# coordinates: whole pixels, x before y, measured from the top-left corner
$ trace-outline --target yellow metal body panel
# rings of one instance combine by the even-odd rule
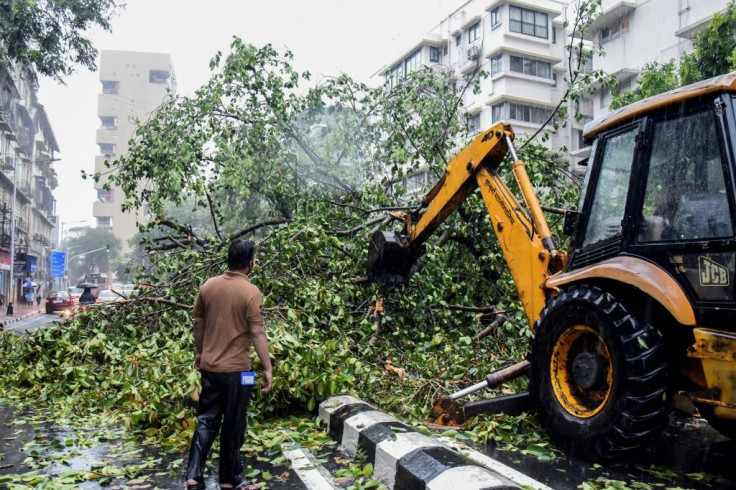
[[[444,175],[425,197],[422,203],[426,208],[416,225],[408,221],[408,229],[411,243],[422,244],[435,230],[475,189],[479,186],[495,232],[514,281],[530,326],[536,323],[545,304],[544,283],[550,273],[551,258],[554,262],[553,271],[563,266],[566,255],[557,251],[552,243],[550,231],[523,163],[517,159],[513,164],[513,171],[531,217],[526,214],[521,205],[498,174],[496,170],[509,150],[510,143],[514,136],[510,126],[499,123],[480,135],[449,162]]]
[[[534,228],[531,221],[522,210],[519,203],[496,172],[483,168],[477,174],[478,184],[501,248],[513,278],[524,310],[530,326],[533,327],[545,305],[545,291],[543,286],[548,275],[549,254],[545,249],[539,236],[533,232]]]
[[[617,281],[634,286],[652,297],[666,308],[678,322],[684,325],[695,326],[695,317],[693,309],[685,293],[675,279],[655,264],[635,257],[621,256],[609,259],[588,267],[552,276],[546,280],[545,287],[549,289],[558,289],[564,285],[585,280],[596,279],[605,279]]]
[[[718,396],[712,399],[701,397],[696,401],[713,405],[715,415],[719,417],[736,420],[736,336],[732,333],[696,327],[693,331],[695,338],[695,343],[688,352],[688,356],[700,360],[708,390]]]
[[[448,164],[444,175],[422,200],[426,208],[420,219],[410,231],[410,238],[411,242],[423,243],[434,231],[467,197],[476,188],[476,180],[474,176],[478,168],[482,165],[498,166],[508,152],[505,137],[509,133],[513,138],[513,133],[509,126],[499,123],[477,137],[457,154]]]

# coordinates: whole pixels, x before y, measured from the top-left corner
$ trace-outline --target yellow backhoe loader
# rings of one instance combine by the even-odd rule
[[[734,281],[736,261],[736,72],[636,102],[586,126],[585,139],[592,144],[578,211],[565,214],[565,232],[572,238],[570,251],[557,250],[532,183],[512,147],[513,128],[500,122],[476,138],[448,163],[444,176],[424,198],[419,212],[407,217],[403,231],[375,231],[368,255],[368,277],[374,282],[405,283],[428,238],[471,192],[480,191],[534,336],[529,358],[471,387],[443,399],[433,408],[440,422],[459,422],[478,411],[518,407],[518,400],[490,400],[458,405],[457,398],[522,374],[529,374],[529,392],[519,396],[537,411],[540,422],[556,444],[570,452],[591,459],[614,457],[638,448],[650,441],[665,425],[672,395],[678,393],[688,397],[712,426],[730,437],[736,437],[736,304]],[[523,196],[516,198],[497,172],[507,154],[511,154],[513,173]]]

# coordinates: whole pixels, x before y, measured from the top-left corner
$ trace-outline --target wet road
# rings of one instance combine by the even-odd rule
[[[45,422],[42,413],[15,413],[0,400],[0,488],[4,488],[2,476],[22,474],[27,476],[26,484],[33,488],[33,472],[38,472],[37,480],[59,482],[65,475],[82,479],[83,472],[96,473],[97,479],[74,486],[85,489],[110,488],[183,488],[186,458],[184,453],[167,454],[126,439],[125,431],[107,428],[96,433],[94,427],[84,433]],[[595,464],[564,456],[546,460],[512,451],[500,450],[491,446],[474,448],[484,454],[554,489],[599,488],[665,488],[703,489],[736,488],[736,441],[728,440],[709,427],[704,420],[685,416],[678,413],[672,414],[672,422],[653,447],[638,456],[635,460],[621,463]],[[246,454],[245,467],[261,481],[268,480],[268,489],[291,489],[318,488],[310,483],[305,484],[291,467],[291,462],[282,457],[275,465],[265,454]],[[306,466],[323,469],[329,478],[348,487],[352,479],[344,477],[349,460],[331,445],[318,451],[306,452],[310,459]],[[54,315],[41,315],[10,325],[7,329],[19,333],[43,327],[59,319]],[[208,472],[208,488],[217,489],[216,465],[210,465]],[[99,481],[100,473],[108,476]]]
[[[587,483],[590,488],[650,488],[715,489],[736,487],[736,466],[732,463],[736,451],[736,443],[720,436],[703,421],[690,418],[676,417],[655,446],[636,459],[625,463],[595,464],[563,456],[550,460],[542,460],[516,452],[499,450],[490,446],[476,449],[553,489],[576,489]],[[78,484],[78,488],[88,489],[109,488],[183,488],[186,453],[167,454],[127,441],[122,430],[119,440],[106,440],[110,433],[98,438],[92,430],[84,438],[70,430],[35,421],[29,414],[16,414],[9,408],[0,404],[0,476],[38,471],[54,483],[65,474],[88,471],[98,474],[107,470],[110,478]],[[269,475],[267,489],[303,489],[316,487],[302,482],[285,458],[276,466],[263,454],[244,455],[246,470],[260,475],[257,480],[263,481],[264,472]],[[339,483],[350,484],[350,479],[341,478],[340,470],[347,466],[336,463],[347,457],[331,447],[325,447],[321,451],[307,452],[312,459],[310,466],[320,467]],[[209,465],[207,488],[217,489],[216,465]]]
[[[127,438],[123,430],[117,431],[121,439],[109,440],[110,432],[107,428],[98,433],[92,428],[82,432],[58,427],[40,420],[44,418],[42,413],[16,413],[0,401],[0,488],[5,488],[12,483],[33,486],[51,483],[61,484],[67,480],[77,482],[73,488],[89,489],[116,488],[150,488],[173,489],[184,487],[186,454],[181,453],[167,454],[154,448],[142,446]],[[288,466],[288,461],[273,466],[263,455],[254,454],[245,458],[246,471],[257,474],[256,479],[263,482],[263,471],[270,473],[268,488],[280,490],[308,488]],[[218,489],[216,465],[210,464],[207,471],[207,489]],[[84,481],[87,477],[95,481]]]
[[[27,331],[33,331],[39,328],[51,325],[55,322],[61,322],[61,319],[58,314],[42,314],[40,315],[36,315],[18,322],[12,323],[4,327],[6,331],[13,332],[19,334],[23,334]]]
[[[736,466],[733,461],[736,454],[736,442],[724,437],[710,427],[705,420],[682,415],[676,412],[671,415],[671,423],[650,448],[636,455],[632,460],[624,462],[595,464],[575,458],[562,456],[550,461],[542,460],[512,452],[499,450],[490,445],[482,449],[485,454],[553,488],[560,489],[574,489],[585,482],[598,481],[602,486],[592,488],[660,488],[707,489],[736,488]],[[625,482],[625,487],[616,486],[615,482]]]

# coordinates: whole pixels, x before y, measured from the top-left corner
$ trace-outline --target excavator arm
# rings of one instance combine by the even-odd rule
[[[424,244],[437,228],[475,189],[479,188],[506,261],[509,267],[529,323],[532,328],[545,304],[544,282],[549,275],[562,269],[565,259],[564,253],[557,251],[552,241],[550,231],[523,162],[516,157],[512,144],[514,133],[510,126],[499,123],[477,137],[450,161],[443,176],[423,199],[418,220],[414,223],[410,214],[407,219],[403,233],[376,231],[372,237],[369,250],[368,279],[378,282],[404,282],[408,280],[412,266],[424,250]],[[509,151],[513,157],[513,172],[528,210],[528,214],[496,171]]]

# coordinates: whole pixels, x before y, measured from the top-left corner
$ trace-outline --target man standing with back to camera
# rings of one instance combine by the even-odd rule
[[[200,370],[202,387],[197,410],[198,422],[191,442],[186,482],[188,490],[204,489],[204,467],[210,448],[222,425],[220,436],[219,480],[221,488],[234,488],[238,490],[254,490],[260,486],[248,482],[243,475],[243,468],[240,458],[240,449],[244,441],[247,409],[251,391],[256,379],[250,364],[251,345],[255,348],[263,368],[262,392],[268,392],[272,386],[272,369],[268,349],[268,343],[261,314],[261,294],[258,288],[250,283],[248,276],[254,267],[255,247],[251,240],[237,239],[230,243],[228,251],[228,269],[224,274],[208,279],[200,289],[193,310],[196,353],[195,366]]]

